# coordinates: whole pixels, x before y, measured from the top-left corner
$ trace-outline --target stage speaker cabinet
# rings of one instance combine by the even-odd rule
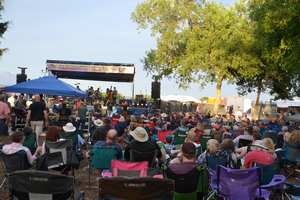
[[[17,85],[19,83],[26,82],[27,78],[27,75],[25,74],[17,74],[16,79]]]
[[[160,82],[155,81],[153,82],[152,83],[151,94],[151,98],[154,99],[160,99],[160,91],[161,87]]]

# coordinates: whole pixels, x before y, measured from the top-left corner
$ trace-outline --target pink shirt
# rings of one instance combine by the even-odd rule
[[[256,164],[269,165],[273,163],[275,159],[273,155],[270,153],[263,151],[254,150],[246,154],[244,164],[245,168],[249,168],[254,166],[255,162]]]
[[[0,119],[7,119],[9,117],[10,111],[10,110],[7,104],[1,101],[0,102]]]
[[[8,155],[13,154],[21,150],[24,150],[26,152],[28,161],[31,165],[35,159],[36,161],[36,156],[33,156],[28,148],[24,146],[20,143],[16,143],[12,142],[14,143],[8,144],[3,146],[2,151],[4,154]]]

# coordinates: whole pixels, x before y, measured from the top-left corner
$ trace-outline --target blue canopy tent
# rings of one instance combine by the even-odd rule
[[[54,76],[47,76],[32,80],[31,80],[14,85],[6,87],[2,90],[5,92],[19,93],[32,94],[41,94],[57,96],[79,97],[82,98],[86,97],[86,93],[58,79]]]

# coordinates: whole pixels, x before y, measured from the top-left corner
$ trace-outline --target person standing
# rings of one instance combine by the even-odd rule
[[[46,108],[44,103],[42,103],[39,95],[37,95],[34,97],[34,101],[29,107],[29,108],[26,120],[26,126],[28,126],[30,121],[30,123],[31,127],[35,133],[36,135],[37,144],[40,146],[42,144],[39,144],[39,135],[42,133],[44,124],[46,128],[48,125],[48,116]],[[44,123],[45,121],[45,125]]]
[[[5,101],[5,97],[6,96],[2,95],[0,97],[0,135],[8,135],[8,126],[10,118],[10,110],[8,105]]]

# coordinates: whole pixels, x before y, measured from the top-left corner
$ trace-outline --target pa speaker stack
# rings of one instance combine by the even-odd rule
[[[153,83],[152,81],[151,94],[151,98],[156,100],[159,99],[160,99],[160,82],[156,81],[154,81]]]
[[[25,74],[17,74],[16,80],[17,84],[20,83],[25,82],[27,79],[27,75]]]

